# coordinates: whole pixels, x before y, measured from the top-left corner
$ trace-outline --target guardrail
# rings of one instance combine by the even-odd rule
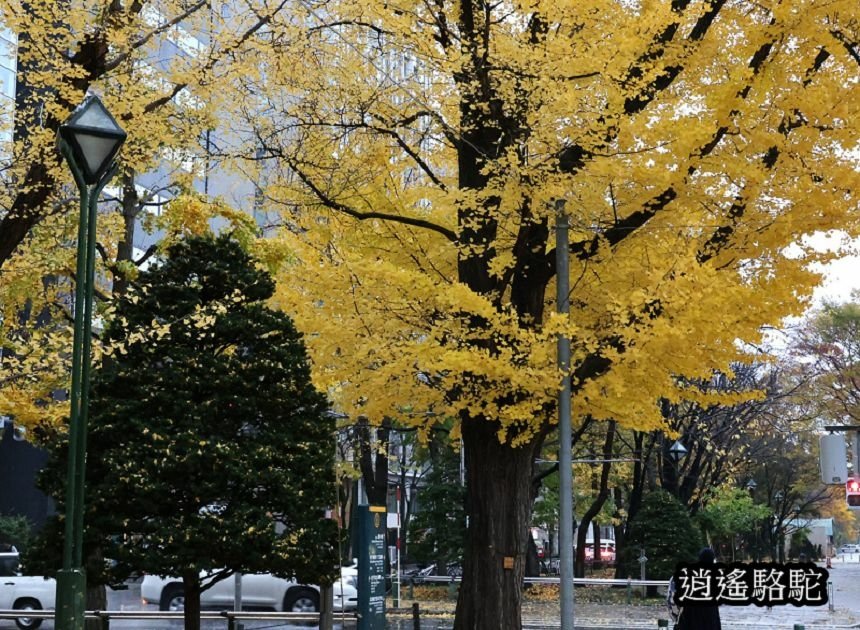
[[[287,621],[300,621],[319,622],[320,617],[319,613],[299,613],[252,611],[200,611],[200,620],[226,620],[228,630],[234,630],[237,622],[256,620]],[[149,620],[181,620],[185,617],[183,611],[107,611],[95,610],[85,612],[85,617],[91,619],[112,620],[132,619]],[[53,620],[56,610],[14,610],[6,609],[0,611],[0,619],[14,619],[19,618],[44,619]],[[357,621],[357,615],[353,612],[333,612],[335,621]]]

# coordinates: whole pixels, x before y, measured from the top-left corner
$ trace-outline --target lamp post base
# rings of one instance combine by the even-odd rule
[[[59,570],[57,577],[55,630],[84,630],[84,619],[86,588],[86,579],[83,569]]]

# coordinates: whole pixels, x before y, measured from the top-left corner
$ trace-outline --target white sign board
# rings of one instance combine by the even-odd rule
[[[835,434],[830,434],[821,436],[820,441],[820,457],[821,479],[824,484],[837,485],[842,485],[848,480],[847,463],[847,450],[845,436],[840,433]]]

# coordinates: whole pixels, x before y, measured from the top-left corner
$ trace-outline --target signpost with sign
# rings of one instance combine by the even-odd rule
[[[358,630],[385,630],[385,555],[387,516],[385,506],[376,506],[358,505]]]

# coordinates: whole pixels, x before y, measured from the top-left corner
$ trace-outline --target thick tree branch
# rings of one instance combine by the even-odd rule
[[[321,189],[299,166],[295,161],[275,151],[273,152],[285,161],[288,165],[324,206],[352,217],[359,220],[376,219],[400,223],[426,229],[440,234],[452,242],[457,242],[458,238],[457,232],[421,218],[377,212],[363,212],[334,200]],[[266,149],[272,153],[273,149]]]
[[[642,208],[619,220],[615,221],[611,227],[587,240],[571,243],[571,254],[582,260],[589,259],[598,253],[601,242],[613,247],[640,229],[660,211],[667,207],[678,196],[675,187],[670,186],[644,204]],[[699,161],[713,152],[729,131],[728,126],[722,126],[717,129],[712,137],[691,155],[691,162],[687,169],[687,179],[695,174],[699,167]],[[768,41],[761,45],[752,56],[748,65],[754,77],[758,75],[773,49],[774,41]],[[826,57],[820,52],[807,74],[807,79],[821,67]],[[748,96],[752,87],[752,77],[737,93],[738,100],[744,101]],[[776,158],[774,154],[776,148],[772,147],[761,160],[768,168],[772,167]],[[737,116],[738,110],[733,109],[729,117]],[[554,251],[546,255],[554,262]],[[743,215],[742,211],[736,216],[732,216],[733,220]],[[718,239],[729,238],[722,235]],[[726,232],[721,228],[717,232]]]
[[[830,33],[843,47],[854,61],[860,66],[860,51],[857,43],[849,40],[841,30],[837,29],[832,29]]]
[[[666,67],[635,96],[627,98],[624,105],[624,110],[627,115],[632,115],[643,111],[654,99],[657,95],[668,88],[682,72],[684,66],[677,64]],[[710,28],[719,12],[727,0],[711,0],[709,9],[697,21],[685,42],[691,43],[701,41]],[[661,44],[670,42],[674,37],[677,23],[665,29],[659,40]],[[628,75],[631,79],[644,74],[641,66],[634,66],[630,70]],[[651,60],[654,53],[644,56],[641,61]],[[657,56],[662,57],[665,48],[661,46]],[[684,2],[685,7],[689,2]]]
[[[382,28],[377,25],[371,23],[358,20],[340,20],[306,28],[306,33],[314,33],[323,30],[343,26],[356,26],[369,29],[373,31],[378,35],[390,35],[392,32]]]
[[[656,36],[647,49],[627,71],[626,83],[631,84],[641,77],[648,75],[647,66],[652,65],[663,58],[668,44],[674,40],[680,26],[680,19],[669,24]],[[629,116],[639,113],[656,98],[658,94],[670,87],[683,70],[684,66],[677,64],[667,67],[641,89],[639,93],[626,99],[624,106],[624,113]],[[574,173],[581,169],[593,155],[593,151],[577,143],[562,148],[557,155],[559,170],[564,173]],[[701,41],[710,28],[726,0],[710,0],[708,9],[697,21],[686,40],[689,43]],[[618,132],[618,126],[606,117],[603,122],[609,121],[610,126],[605,133],[605,141],[599,148],[605,147],[614,139]],[[691,0],[675,0],[672,6],[673,11],[680,16],[688,7]]]

